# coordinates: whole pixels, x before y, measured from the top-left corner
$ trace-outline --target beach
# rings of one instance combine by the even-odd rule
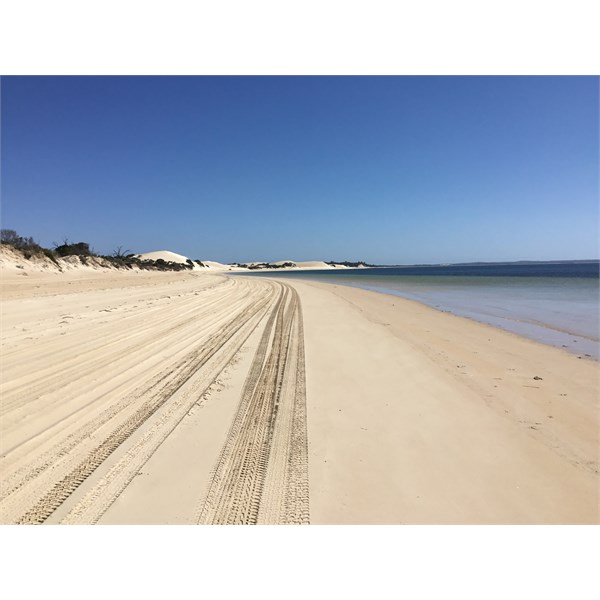
[[[78,269],[67,273],[5,272],[2,277],[1,523],[126,524],[262,523],[269,524],[538,524],[599,522],[599,373],[596,361],[406,299],[331,283],[202,272],[89,271]]]

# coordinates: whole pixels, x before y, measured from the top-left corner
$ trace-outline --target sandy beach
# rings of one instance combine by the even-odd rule
[[[270,523],[352,524],[599,523],[599,363],[401,298],[330,284],[195,272],[164,273],[74,270],[66,273],[2,273],[2,307],[1,523],[117,524]]]

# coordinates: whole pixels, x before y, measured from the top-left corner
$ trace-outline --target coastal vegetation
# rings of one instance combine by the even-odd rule
[[[370,264],[365,261],[359,261],[355,262],[347,261],[326,261],[326,264],[333,265],[340,265],[348,267],[356,268],[361,267],[376,267],[379,265]]]
[[[229,265],[242,268],[246,268],[250,270],[269,269],[289,268],[293,268],[297,266],[295,262],[287,261],[289,262],[273,263],[232,263]]]
[[[94,263],[100,266],[119,269],[130,269],[135,268],[143,270],[173,271],[192,270],[195,263],[203,267],[203,263],[199,260],[193,261],[189,259],[184,263],[169,261],[160,258],[156,260],[142,259],[128,250],[124,250],[123,246],[119,246],[109,255],[98,254],[91,249],[89,243],[85,242],[70,243],[68,239],[64,239],[62,244],[54,243],[54,248],[44,248],[31,237],[25,237],[18,234],[14,229],[1,229],[0,234],[0,243],[11,248],[21,254],[24,259],[29,260],[33,258],[48,258],[61,270],[59,259],[76,257],[82,265],[88,266]]]

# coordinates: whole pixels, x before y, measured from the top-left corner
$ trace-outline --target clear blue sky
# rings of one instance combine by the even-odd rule
[[[135,252],[169,249],[191,257],[226,261],[296,259],[363,260],[381,264],[539,259],[598,259],[598,159],[599,110],[598,77],[3,77],[2,82],[2,225],[50,246],[66,237],[72,242],[87,241],[100,253],[109,253],[120,245]]]

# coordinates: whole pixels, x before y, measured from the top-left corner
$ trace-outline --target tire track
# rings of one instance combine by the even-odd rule
[[[221,312],[201,321],[202,326],[197,334],[194,330],[187,335],[179,338],[175,344],[170,342],[170,336],[165,337],[156,349],[168,347],[173,352],[179,353],[184,350],[186,346],[192,348],[192,352],[184,356],[182,360],[164,370],[167,375],[170,370],[177,370],[179,365],[184,364],[193,354],[193,350],[199,344],[204,343],[212,331],[220,325],[220,320],[231,311],[233,315],[228,318],[235,318],[235,311],[247,304],[247,294],[238,302],[234,302]],[[68,415],[62,415],[59,424],[63,423],[78,412],[89,411],[91,405],[102,399],[101,395],[85,405],[78,405],[76,410]],[[111,370],[111,379],[123,372],[127,372],[129,366],[125,364],[119,368]],[[141,359],[145,355],[152,355],[155,351],[152,344],[149,348],[145,345],[142,356],[139,352],[135,355]],[[41,407],[45,412],[54,407],[50,397],[44,397],[44,402]],[[76,389],[78,396],[88,391],[80,380]],[[3,434],[5,437],[10,430],[10,424],[4,418],[3,423]],[[5,438],[2,451],[7,455],[17,447],[7,448]],[[21,441],[19,445],[23,444],[44,432],[38,432],[36,435]],[[2,463],[3,469],[7,469],[8,458],[3,458]],[[117,385],[116,390],[104,390],[104,394],[116,391],[122,386]],[[148,393],[153,386],[144,388],[143,393]],[[59,400],[64,403],[64,388]],[[33,404],[29,411],[35,411],[37,404]],[[90,389],[95,389],[96,385],[92,380]],[[77,396],[70,396],[67,400],[77,399]],[[155,370],[157,367],[149,367]]]
[[[19,523],[42,523],[100,464],[151,417],[213,356],[254,316],[269,303],[269,295],[255,294],[247,300],[248,306],[236,315],[201,348],[189,353],[176,376],[171,378],[167,374],[153,382],[152,387],[155,388],[149,399],[122,423],[118,426],[100,443],[79,460],[78,464],[45,491],[39,490],[37,494],[37,502],[13,521]],[[98,423],[86,425],[56,453],[51,453],[38,465],[25,474],[21,481],[13,482],[13,491],[21,487],[53,466],[60,457],[77,449],[86,433]],[[113,409],[103,412],[101,419],[108,421],[114,416]]]
[[[274,405],[278,387],[277,371],[281,358],[281,351],[285,324],[284,317],[288,291],[286,286],[282,303],[277,314],[271,350],[255,389],[246,415],[235,444],[228,471],[215,513],[213,522],[237,524],[256,523],[267,469],[270,447],[271,421],[274,417]]]
[[[213,364],[206,364],[196,381],[188,380],[185,384],[185,390],[170,402],[154,424],[133,447],[129,448],[126,455],[105,474],[100,482],[61,520],[61,524],[95,524],[115,501],[167,438],[185,417],[193,406],[203,404],[211,387],[237,354],[264,316],[262,311],[250,319],[240,332],[239,337],[231,342],[216,355],[210,358]]]
[[[197,512],[197,521],[205,521],[209,513],[218,502],[220,492],[230,459],[235,450],[235,444],[242,430],[254,392],[261,374],[269,343],[272,335],[274,322],[278,315],[283,301],[283,290],[280,289],[279,299],[266,325],[248,374],[242,393],[240,403],[224,445],[212,474],[212,479],[204,502]]]
[[[100,309],[97,300],[94,308],[85,305],[86,312],[81,310],[82,301],[76,307],[70,306],[64,306],[58,313],[54,312],[41,320],[25,322],[32,330],[39,334],[45,332],[55,324],[58,316],[74,312],[89,317],[80,327],[88,331],[91,327],[95,328],[95,338],[90,339],[87,344],[91,345],[96,344],[104,338],[105,331],[111,327],[105,323],[107,316],[104,309]],[[161,317],[164,311],[164,305],[154,303],[169,296],[163,296],[159,298],[137,297],[128,300],[137,303],[136,308],[130,308],[127,314],[121,316],[121,321],[128,332],[133,331],[137,322],[151,319],[156,323],[167,322],[168,318]],[[215,291],[217,298],[230,288],[236,286],[226,281],[221,281],[217,284],[200,286],[193,281],[194,287],[182,290],[184,296],[188,296],[190,310],[199,310],[193,296],[201,294],[205,297],[213,296]],[[36,359],[46,361],[55,357],[55,350],[51,347],[57,345],[57,338],[39,339],[36,345]],[[3,351],[3,360],[14,359],[18,363],[21,352],[19,344],[22,332],[18,333],[3,331],[3,342],[12,342],[16,344],[13,349]],[[61,353],[68,353],[72,351],[80,351],[81,344],[77,342],[71,343],[59,340]],[[19,325],[24,324],[24,320],[17,320]],[[125,301],[119,306],[127,306]],[[165,289],[164,294],[171,290]],[[77,320],[72,325],[77,326]],[[44,307],[38,307],[41,311]]]
[[[287,463],[286,477],[284,486],[285,492],[283,521],[287,523],[302,524],[309,524],[310,520],[308,476],[308,443],[306,397],[306,383],[304,338],[303,317],[300,307],[297,314],[298,340],[298,353],[296,366],[295,395],[294,399],[293,420],[291,431],[290,450],[289,459]]]
[[[70,455],[75,448],[81,449],[86,444],[86,440],[91,440],[91,436],[122,412],[126,414],[132,413],[138,403],[144,398],[151,397],[162,393],[163,388],[169,383],[185,378],[190,368],[194,368],[194,363],[197,359],[198,351],[196,347],[183,357],[174,365],[170,365],[154,376],[146,383],[101,412],[97,417],[86,422],[75,431],[56,444],[49,450],[38,456],[35,460],[20,468],[4,479],[0,497],[1,501],[51,468],[55,470],[59,460]],[[238,318],[244,318],[243,311]],[[88,446],[93,442],[88,441]]]
[[[9,434],[14,430],[18,434],[20,423],[15,418],[12,423],[4,418],[4,452],[8,453],[28,441],[43,435],[45,431],[58,427],[64,430],[77,413],[88,412],[94,404],[103,403],[106,396],[118,391],[124,386],[123,377],[130,371],[130,363],[118,362],[113,366],[110,362],[105,373],[109,378],[99,386],[97,380],[105,372],[100,370],[92,371],[86,378],[82,377],[75,382],[71,381],[61,390],[44,395],[40,401],[33,401],[26,411],[30,429],[36,425],[29,415],[34,416],[37,410],[42,410],[44,414],[53,411],[57,412],[57,421],[26,439],[20,439],[11,448],[7,447]],[[172,333],[161,340],[156,340],[151,344],[134,350],[133,356],[148,363],[147,371],[153,373],[164,361],[163,357],[167,348],[170,353],[181,354],[187,348],[194,348],[206,341],[212,332],[218,330],[224,317],[228,311],[223,311],[218,315],[202,320],[202,329],[191,327],[185,332],[178,328],[174,331],[183,331],[179,336]],[[85,404],[81,404],[78,400],[83,394],[94,398]],[[234,310],[248,303],[246,298],[230,307]],[[139,372],[126,380],[138,381],[142,375]],[[72,405],[74,409],[66,413],[66,405]],[[120,381],[111,387],[110,382],[116,379]]]
[[[282,290],[276,309],[268,323],[248,376],[235,418],[216,465],[204,499],[197,512],[197,522],[213,524],[309,523],[304,354],[301,307],[296,289],[280,283]]]
[[[167,318],[158,321],[149,333],[146,319],[135,329],[127,328],[124,323],[124,335],[117,339],[113,339],[99,347],[92,347],[89,351],[80,352],[68,361],[63,360],[56,365],[45,368],[36,381],[28,380],[21,384],[18,380],[13,381],[10,386],[4,386],[2,406],[0,408],[0,414],[5,415],[25,405],[37,396],[59,390],[63,384],[64,379],[69,378],[74,382],[89,373],[93,373],[100,368],[105,367],[127,356],[135,349],[140,346],[147,348],[153,344],[163,342],[165,336],[175,334],[179,330],[188,326],[202,316],[190,309],[185,317],[174,324]],[[93,335],[94,339],[102,339],[102,335]]]

